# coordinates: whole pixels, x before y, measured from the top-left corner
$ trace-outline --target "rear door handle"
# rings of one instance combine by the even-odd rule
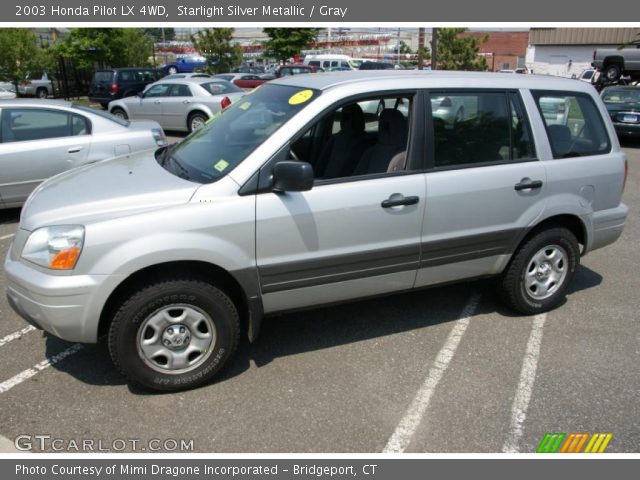
[[[542,187],[543,183],[541,180],[536,180],[524,179],[519,182],[520,183],[515,184],[514,188],[517,192],[518,191],[529,189],[537,189]]]
[[[81,151],[83,147],[81,146],[74,146],[76,147],[71,147],[68,149],[68,153],[77,153]]]
[[[403,197],[403,196],[396,198],[392,198],[393,196],[388,199],[382,201],[380,205],[384,208],[389,208],[399,206],[403,206],[414,205],[419,202],[419,196],[411,196]]]

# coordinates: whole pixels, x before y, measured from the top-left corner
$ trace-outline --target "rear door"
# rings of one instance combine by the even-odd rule
[[[0,194],[7,206],[22,204],[37,185],[47,178],[84,163],[87,159],[91,144],[90,123],[85,117],[62,110],[39,108],[4,108],[1,113],[0,170],[2,174],[0,182]]]
[[[172,84],[167,96],[162,99],[162,120],[161,124],[164,129],[177,129],[184,130],[187,126],[186,112],[191,104],[193,95],[189,85],[185,84]]]
[[[519,92],[494,90],[441,90],[429,92],[427,120],[429,124],[429,169],[426,174],[427,192],[427,203],[422,231],[422,252],[416,287],[476,276],[497,273],[505,264],[527,229],[543,211],[546,185],[545,167],[538,159],[529,122]],[[438,108],[444,102],[446,108]]]

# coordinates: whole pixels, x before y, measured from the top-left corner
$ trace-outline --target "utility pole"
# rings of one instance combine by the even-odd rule
[[[418,70],[423,70],[424,66],[424,57],[425,31],[425,27],[420,27],[418,34],[418,64],[417,66]]]
[[[397,64],[400,65],[400,45],[401,47],[400,32],[401,34],[400,28],[398,28],[397,43]]]
[[[431,69],[436,71],[437,67],[437,50],[438,32],[438,28],[433,28],[432,31],[432,40],[431,45],[432,43],[431,54]]]

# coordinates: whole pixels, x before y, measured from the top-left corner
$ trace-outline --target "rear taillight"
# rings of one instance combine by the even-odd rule
[[[625,159],[625,166],[624,173],[623,186],[622,191],[624,192],[626,184],[628,173],[628,161],[629,160]]]
[[[232,102],[231,101],[229,98],[230,97],[224,97],[221,102],[221,107],[223,110],[230,106]]]
[[[114,83],[112,85],[111,83],[110,92],[113,94],[117,94],[118,92],[118,84]]]
[[[161,128],[159,129],[156,128],[152,129],[152,134],[157,145],[160,147],[167,145],[167,141],[164,132]]]

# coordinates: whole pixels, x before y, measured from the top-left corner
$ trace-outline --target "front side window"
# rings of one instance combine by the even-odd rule
[[[84,134],[88,133],[89,125],[82,122],[84,118],[62,111],[36,108],[32,109],[8,108],[2,110],[2,142],[4,143],[65,137]]]
[[[517,95],[504,92],[467,92],[444,91],[430,93],[433,128],[435,167],[468,166],[479,164],[532,159],[536,156],[527,119]]]
[[[178,145],[159,150],[156,155],[157,162],[170,172],[184,179],[200,183],[212,183],[226,175],[289,120],[312,102],[320,95],[319,91],[290,86],[267,84],[237,101],[210,120],[205,127],[198,130],[189,136]]]
[[[572,92],[552,92],[532,91],[545,125],[554,158],[567,158],[603,154],[610,151],[611,145],[603,120],[592,98],[587,94]]]

